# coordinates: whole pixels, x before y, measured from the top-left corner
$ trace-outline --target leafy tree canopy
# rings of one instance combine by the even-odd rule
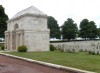
[[[80,37],[84,38],[87,39],[85,38],[92,39],[93,39],[97,37],[98,35],[98,29],[97,29],[94,21],[90,21],[87,19],[83,19],[80,23]]]
[[[77,24],[75,23],[74,22],[71,18],[68,18],[67,21],[65,21],[61,28],[62,28],[62,33],[63,39],[68,39],[69,42],[71,39],[75,39],[78,31]]]
[[[56,19],[54,17],[50,16],[48,18],[47,24],[48,22],[48,27],[50,30],[50,38],[55,38],[59,39],[61,37],[60,28],[58,24]]]
[[[0,37],[4,37],[4,33],[7,29],[7,25],[6,21],[8,20],[8,16],[5,14],[5,10],[3,6],[1,4],[0,7]]]

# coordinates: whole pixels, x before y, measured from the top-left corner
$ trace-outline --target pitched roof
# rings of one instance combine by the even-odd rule
[[[33,6],[30,7],[25,9],[19,12],[13,17],[10,19],[16,18],[23,15],[28,14],[38,15],[47,16],[47,15],[35,7]]]

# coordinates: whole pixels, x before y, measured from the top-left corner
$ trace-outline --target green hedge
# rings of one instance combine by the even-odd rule
[[[27,52],[27,47],[25,46],[19,46],[17,50],[19,51],[17,52]]]
[[[0,45],[0,49],[3,50],[4,50],[5,46],[1,44]]]
[[[56,46],[55,48],[54,45],[50,44],[50,51],[52,51],[56,50]]]

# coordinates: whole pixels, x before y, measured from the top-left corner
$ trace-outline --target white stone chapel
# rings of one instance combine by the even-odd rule
[[[49,51],[49,32],[50,32],[48,28],[47,27],[47,15],[45,14],[41,11],[36,8],[37,7],[32,6],[19,12],[13,17],[11,19],[7,21],[7,31],[5,31],[5,47],[7,50],[16,51],[17,51],[17,49],[18,47],[23,45],[27,46],[29,52],[30,51]]]

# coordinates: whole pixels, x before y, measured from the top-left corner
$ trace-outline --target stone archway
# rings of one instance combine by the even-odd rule
[[[13,37],[12,36],[13,42],[13,50],[16,50],[16,39],[17,41],[16,37],[17,28],[18,30],[19,28],[18,24],[15,24],[14,26]]]

